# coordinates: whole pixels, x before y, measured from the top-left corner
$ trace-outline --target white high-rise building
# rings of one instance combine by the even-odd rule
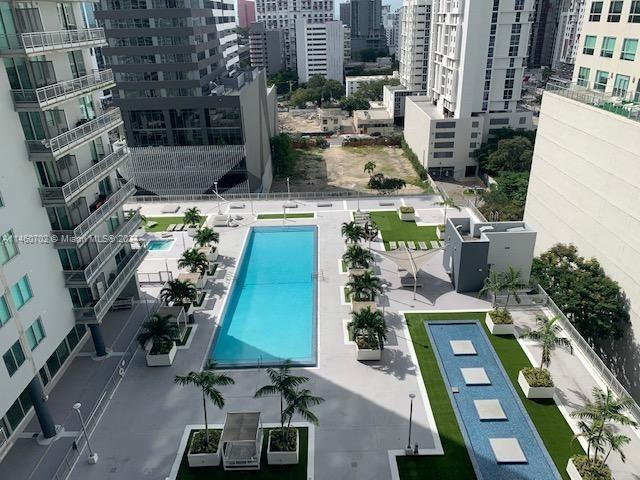
[[[405,112],[405,138],[412,149],[433,177],[458,179],[477,175],[477,163],[473,154],[482,142],[500,128],[532,129],[532,113],[517,107],[521,97],[523,73],[526,63],[534,0],[463,0],[456,2],[433,0],[431,10],[431,26],[428,71],[428,96],[407,100]]]
[[[581,36],[580,35],[584,18],[585,0],[563,0],[558,17],[558,26],[554,46],[552,68],[557,71],[565,68],[565,65],[572,66],[574,65],[577,54]]]
[[[389,55],[397,55],[400,41],[401,21],[401,13],[404,7],[402,7],[393,12],[383,13],[383,22],[385,30],[387,47],[389,51]]]
[[[305,18],[311,23],[321,23],[334,19],[334,0],[325,0],[312,2],[305,0],[292,0],[285,2],[273,0],[256,0],[256,7],[257,21],[264,22],[267,30],[279,29],[284,31],[284,43],[286,66],[291,69],[296,69],[297,65],[296,52],[296,19],[301,18]]]
[[[322,23],[310,23],[306,18],[297,18],[296,23],[297,55],[297,69],[300,82],[307,82],[312,76],[321,75],[328,79],[336,80],[342,83],[344,78],[344,59],[345,47],[344,42],[345,36],[344,27],[341,21],[335,20]]]
[[[423,90],[427,88],[428,80],[429,56],[429,48],[431,25],[431,16],[432,0],[407,0],[402,8],[400,22],[401,21],[399,47],[399,70],[401,84],[406,88],[412,90]]]
[[[0,356],[0,459],[35,413],[44,438],[54,437],[58,431],[46,401],[47,396],[85,340],[88,326],[93,338],[97,356],[107,355],[100,327],[109,309],[119,297],[137,298],[139,294],[135,271],[147,253],[146,247],[133,246],[128,240],[141,223],[140,215],[125,216],[122,206],[134,192],[134,183],[120,181],[116,170],[129,162],[129,152],[121,137],[122,120],[119,109],[102,106],[103,90],[115,87],[111,70],[96,70],[92,49],[107,45],[103,29],[88,27],[80,2],[61,3],[41,1],[36,3],[0,3],[0,55],[4,61],[0,71],[0,135],[3,151],[0,160]]]

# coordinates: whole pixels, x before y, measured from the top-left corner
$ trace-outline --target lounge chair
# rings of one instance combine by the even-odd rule
[[[405,242],[403,241],[398,241],[397,244],[398,242],[398,247],[401,248],[403,247],[408,248]]]
[[[166,229],[166,231],[174,231],[176,226],[176,224],[169,224]]]
[[[158,222],[154,221],[150,221],[145,224],[146,228],[152,228],[158,225]]]
[[[389,245],[390,250],[394,250],[398,248],[396,243],[395,241],[391,241],[390,240]]]
[[[430,243],[432,249],[433,248],[438,248],[439,246],[437,241],[432,240]]]
[[[421,241],[419,242],[418,243],[418,244],[420,248],[420,249],[424,250],[428,250],[428,248],[426,244],[424,243],[426,242]]]
[[[182,223],[176,225],[175,231],[183,231],[185,229],[185,225]]]
[[[407,244],[410,249],[416,250],[418,249],[413,241],[408,241]]]

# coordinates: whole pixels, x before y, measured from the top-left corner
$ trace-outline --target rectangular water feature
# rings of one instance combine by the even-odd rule
[[[287,359],[298,365],[316,365],[317,231],[316,226],[297,226],[293,227],[251,227],[237,267],[237,272],[221,317],[221,322],[215,335],[211,356],[221,367],[242,367],[276,365]]]
[[[426,321],[425,326],[431,340],[442,375],[450,392],[454,387],[458,392],[449,394],[478,477],[487,480],[556,480],[560,477],[539,436],[480,324],[476,321]],[[454,351],[459,341],[470,341],[476,354],[459,355]],[[469,381],[469,375],[477,373],[487,377],[488,383]]]

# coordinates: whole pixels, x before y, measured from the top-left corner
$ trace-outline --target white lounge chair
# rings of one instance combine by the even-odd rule
[[[428,248],[426,244],[424,243],[426,242],[420,241],[422,242],[418,242],[418,244],[420,248],[420,249],[424,250],[428,250]]]
[[[397,244],[398,242],[398,247],[401,248],[403,247],[408,248],[405,242],[403,241],[398,241]]]
[[[437,241],[432,240],[430,243],[432,249],[433,248],[438,248],[439,246]]]
[[[169,224],[166,229],[166,231],[174,231],[174,230],[176,226],[176,224]]]
[[[394,250],[398,248],[396,243],[395,241],[391,241],[390,240],[389,245],[390,250]]]
[[[407,245],[410,249],[417,250],[417,248],[414,242],[413,241],[409,241],[408,240]]]

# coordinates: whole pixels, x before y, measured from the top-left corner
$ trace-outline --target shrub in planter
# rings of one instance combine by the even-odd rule
[[[590,459],[585,455],[574,455],[570,460],[567,466],[567,471],[572,480],[576,480],[580,479],[585,480],[612,480],[612,475],[609,467],[599,459]],[[577,473],[580,476],[576,476]]]
[[[510,312],[504,309],[493,309],[489,314],[494,324],[498,325],[513,324],[513,319]]]
[[[529,367],[521,370],[518,376],[518,382],[524,393],[526,398],[533,399],[553,398],[555,389],[549,371],[543,368],[535,368]]]
[[[209,440],[207,443],[207,430],[197,430],[192,435],[188,449],[187,456],[189,467],[219,466],[221,460],[220,451],[220,440],[222,432],[219,430],[208,430]]]
[[[486,314],[485,322],[490,332],[495,335],[515,335],[515,330],[511,314],[505,309],[500,309],[496,308]]]
[[[149,342],[151,342],[151,347],[147,354],[147,364],[150,366],[162,366],[171,365],[175,352],[175,344],[174,339],[178,337],[179,333],[178,327],[173,320],[173,315],[163,315],[154,314],[152,318],[144,323],[141,331],[137,337],[138,343],[144,350]]]
[[[443,224],[439,224],[436,229],[436,232],[438,239],[442,240],[444,236],[445,230],[445,225]]]
[[[399,213],[399,218],[404,221],[411,221],[415,220],[415,211],[414,207],[410,206],[401,206],[398,211]]]
[[[347,264],[349,270],[356,269],[364,269],[368,268],[370,264],[373,260],[372,254],[367,250],[358,245],[349,245],[346,251],[342,257],[343,261]]]
[[[414,207],[410,206],[400,206],[399,209],[401,213],[415,213],[415,211]]]
[[[387,328],[386,323],[380,311],[367,308],[352,313],[352,320],[348,325],[349,331],[351,335],[351,340],[355,342],[356,346],[356,360],[379,360],[386,338]]]

